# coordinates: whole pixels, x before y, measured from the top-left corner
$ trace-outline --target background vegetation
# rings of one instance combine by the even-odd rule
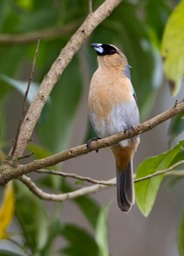
[[[130,0],[122,2],[104,22],[100,24],[74,58],[53,90],[37,125],[33,139],[30,143],[27,150],[34,153],[34,158],[42,158],[70,147],[72,136],[78,136],[78,132],[73,129],[76,119],[76,115],[85,90],[89,85],[89,80],[96,67],[96,57],[88,45],[92,42],[108,42],[118,46],[124,51],[132,68],[132,82],[136,91],[142,121],[147,119],[152,110],[156,98],[164,80],[162,65],[162,57],[164,61],[164,70],[167,76],[172,94],[179,92],[181,79],[184,72],[183,34],[184,18],[179,14],[184,13],[184,1],[164,0]],[[22,99],[27,85],[38,36],[43,35],[39,49],[35,73],[28,100],[28,105],[35,94],[37,88],[61,50],[88,14],[90,1],[84,0],[1,0],[0,7],[0,130],[1,162],[11,146],[11,141],[15,136],[19,118],[22,110]],[[73,219],[72,224],[62,221],[62,214],[63,204],[55,202],[48,204],[39,199],[34,195],[21,183],[17,181],[1,188],[0,231],[0,238],[9,240],[7,247],[0,250],[0,255],[94,255],[106,256],[111,254],[108,238],[108,210],[110,205],[104,207],[95,198],[88,196],[79,197],[73,201],[81,211],[87,224],[87,228],[80,225]],[[166,170],[176,164],[174,178],[170,179],[170,184],[175,185],[182,175],[183,153],[183,141],[176,145],[175,139],[183,130],[183,113],[173,119],[170,125],[168,140],[173,149],[147,160],[138,167],[137,178],[154,173],[159,170]],[[149,215],[155,200],[161,183],[167,177],[163,174],[136,184],[136,200],[141,211],[145,216]],[[34,180],[44,189],[54,193],[62,193],[84,185],[82,182],[68,182],[68,179],[51,176],[43,176],[33,175]],[[180,255],[184,255],[184,219],[182,218],[178,231],[178,246]],[[85,141],[92,136],[93,132],[88,124],[84,124],[86,130],[81,139],[81,143]],[[16,225],[16,234],[12,233],[11,225],[7,232],[7,227],[12,219]],[[92,0],[94,10],[104,1],[100,0]],[[10,102],[15,96],[15,91],[19,91],[18,102]],[[54,167],[57,171],[62,169],[62,165]],[[14,251],[10,248],[12,243],[16,244]],[[172,50],[177,50],[177,53],[169,55]],[[178,3],[178,8],[174,9]],[[15,107],[18,111],[14,112]]]

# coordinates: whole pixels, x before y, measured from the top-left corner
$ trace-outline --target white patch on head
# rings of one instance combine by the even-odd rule
[[[97,52],[99,52],[101,55],[104,51],[104,50],[102,46],[102,44],[98,43],[97,44],[93,46]]]

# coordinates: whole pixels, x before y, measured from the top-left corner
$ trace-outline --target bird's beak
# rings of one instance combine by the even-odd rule
[[[104,50],[102,46],[102,44],[98,43],[93,43],[92,45],[91,43],[91,47],[96,51],[96,53],[100,55],[103,54]]]

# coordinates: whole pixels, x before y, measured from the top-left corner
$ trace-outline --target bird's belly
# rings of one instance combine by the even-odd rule
[[[105,137],[112,135],[116,133],[124,131],[139,124],[139,115],[137,106],[134,100],[123,104],[119,104],[114,107],[107,113],[103,115],[99,116],[99,111],[100,105],[94,106],[92,112],[89,112],[89,117],[92,125],[98,136],[102,138]],[[130,142],[129,138],[128,140],[121,141],[120,144],[122,147],[126,147]]]

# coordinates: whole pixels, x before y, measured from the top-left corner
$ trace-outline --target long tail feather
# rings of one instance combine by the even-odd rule
[[[116,170],[117,182],[117,198],[118,204],[121,210],[127,212],[129,211],[134,203],[134,189],[133,178],[133,174],[132,161],[130,161],[125,171],[124,172],[120,172],[118,169]]]

